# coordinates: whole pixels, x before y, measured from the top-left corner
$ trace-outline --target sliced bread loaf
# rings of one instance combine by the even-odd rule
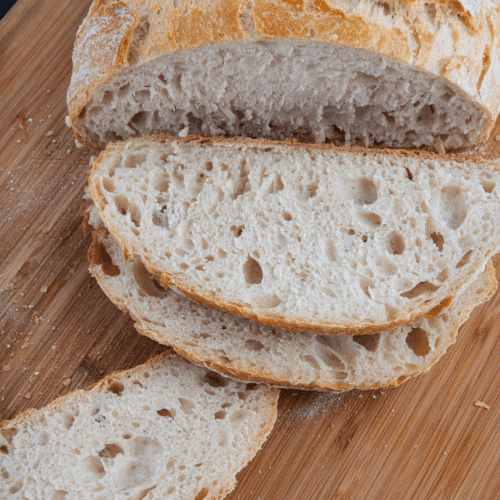
[[[263,0],[224,0],[184,2],[131,0],[94,1],[76,37],[73,58],[73,73],[67,98],[70,117],[77,139],[92,148],[103,148],[109,141],[153,133],[168,132],[176,135],[184,129],[206,136],[225,135],[276,139],[295,138],[302,142],[342,142],[367,146],[453,148],[468,146],[486,139],[498,113],[500,98],[497,83],[500,79],[499,47],[500,13],[498,2],[487,0],[392,0],[386,3],[375,0],[324,0],[271,2]]]
[[[186,138],[178,140],[169,136],[153,136],[110,145],[94,163],[89,181],[90,193],[104,222],[129,259],[138,254],[150,272],[161,276],[163,285],[171,286],[201,303],[289,331],[360,334],[378,332],[413,322],[419,315],[437,316],[483,269],[500,244],[500,165],[477,157],[367,150],[263,141]]]
[[[15,500],[143,500],[165,499],[180,500],[222,499],[235,485],[235,475],[258,451],[272,428],[276,417],[278,392],[262,386],[241,384],[189,363],[171,352],[160,356],[132,370],[112,374],[86,391],[77,391],[59,399],[39,411],[30,410],[0,425],[0,498]]]
[[[368,336],[324,335],[305,333],[287,333],[241,319],[227,313],[210,310],[170,290],[163,289],[159,284],[159,277],[149,274],[138,257],[126,261],[118,245],[102,225],[94,209],[90,219],[97,228],[89,255],[91,262],[90,269],[104,291],[113,302],[131,315],[139,331],[161,343],[170,345],[179,353],[195,363],[203,365],[239,380],[263,382],[284,387],[341,391],[355,388],[368,389],[398,385],[410,377],[427,372],[455,340],[458,329],[476,305],[488,299],[497,288],[493,267],[490,261],[484,272],[454,301],[449,310],[437,317],[429,319],[419,318],[411,325]]]

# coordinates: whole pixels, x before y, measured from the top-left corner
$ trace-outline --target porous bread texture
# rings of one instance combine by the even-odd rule
[[[73,57],[73,73],[67,98],[70,117],[77,139],[92,148],[103,148],[109,141],[160,132],[176,134],[188,128],[190,133],[255,137],[395,147],[459,148],[485,141],[499,111],[500,99],[497,82],[500,78],[500,7],[494,1],[393,1],[383,3],[371,0],[309,0],[305,1],[225,0],[186,2],[130,0],[105,2],[96,0],[77,34]]]
[[[368,336],[326,335],[307,333],[287,333],[221,312],[211,310],[160,286],[158,277],[148,273],[138,256],[126,261],[118,244],[109,235],[93,208],[90,221],[98,229],[94,232],[92,248],[89,253],[91,272],[105,293],[115,304],[130,314],[138,331],[163,344],[169,345],[191,361],[243,381],[256,381],[284,387],[341,391],[353,389],[369,389],[399,385],[409,378],[426,372],[444,355],[448,347],[454,343],[459,326],[465,321],[474,307],[488,299],[495,291],[497,286],[493,265],[489,262],[485,270],[452,304],[442,315],[432,319],[419,318],[411,325]]]
[[[497,163],[470,156],[441,157],[437,155],[303,145],[265,141],[188,138],[178,140],[164,135],[109,145],[94,164],[89,180],[90,193],[107,228],[122,248],[127,258],[139,255],[150,272],[161,276],[163,283],[206,305],[289,331],[310,331],[318,333],[375,333],[408,323],[424,314],[435,316],[450,305],[453,298],[477,276],[500,245],[500,174]]]
[[[235,475],[259,450],[273,426],[277,411],[278,391],[255,385],[247,386],[191,364],[171,352],[160,356],[134,369],[110,375],[89,390],[73,392],[38,411],[30,410],[11,421],[4,421],[0,427],[0,498],[40,500],[136,500],[173,499],[198,500],[221,499],[235,487]]]

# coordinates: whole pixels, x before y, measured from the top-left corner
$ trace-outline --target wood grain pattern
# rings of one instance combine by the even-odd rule
[[[93,383],[111,371],[134,366],[166,348],[136,333],[130,319],[117,310],[106,298],[87,271],[86,254],[90,239],[84,235],[78,213],[88,172],[89,151],[75,147],[71,131],[63,124],[66,112],[65,95],[71,72],[71,50],[76,30],[88,10],[91,0],[20,0],[0,24],[0,280],[0,418],[11,418],[28,407],[40,408],[58,396]],[[379,391],[354,391],[341,395],[283,391],[280,399],[278,424],[261,452],[239,476],[238,485],[228,500],[433,499],[494,499],[500,497],[500,368],[500,293],[475,311],[461,331],[457,343],[428,375],[411,380],[398,388]],[[487,153],[499,153],[500,145],[493,140],[486,146]],[[489,404],[490,411],[473,405],[477,399]],[[500,133],[499,124],[491,137]]]

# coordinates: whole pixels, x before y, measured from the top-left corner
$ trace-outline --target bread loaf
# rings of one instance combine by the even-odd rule
[[[424,0],[379,2],[372,0],[323,0],[270,2],[265,0],[223,0],[194,3],[144,0],[95,0],[77,35],[73,57],[73,73],[67,99],[71,122],[78,140],[92,148],[103,148],[109,141],[153,133],[187,131],[207,136],[225,135],[275,139],[295,138],[302,142],[339,142],[355,145],[415,148],[425,147],[442,149],[465,147],[486,139],[498,114],[500,98],[499,30],[500,14],[498,2],[490,0]]]
[[[38,411],[30,410],[0,425],[0,498],[7,500],[136,500],[173,499],[199,500],[220,499],[235,487],[235,475],[257,452],[271,430],[276,417],[278,392],[254,384],[250,386],[235,382],[203,368],[192,365],[170,352],[153,359],[134,369],[110,375],[87,391],[75,391]]]
[[[140,332],[163,344],[171,345],[177,352],[194,362],[243,381],[256,381],[284,387],[341,391],[357,388],[368,389],[398,385],[412,376],[427,372],[445,353],[455,340],[458,329],[476,305],[488,299],[496,289],[494,269],[490,261],[483,273],[454,301],[450,308],[438,317],[429,319],[419,318],[411,325],[368,336],[322,335],[307,333],[287,333],[221,312],[211,310],[195,303],[173,291],[163,289],[159,284],[159,277],[149,274],[138,257],[126,261],[118,245],[103,226],[94,208],[89,221],[97,227],[89,255],[91,262],[90,269],[103,290],[115,304],[129,313]]]
[[[469,156],[442,157],[434,154],[366,150],[245,140],[216,140],[157,136],[110,145],[94,163],[89,181],[90,192],[105,224],[128,258],[138,255],[151,273],[160,275],[163,283],[206,305],[285,330],[355,334],[374,333],[411,323],[420,315],[437,316],[479,274],[500,245],[500,174],[497,162]]]

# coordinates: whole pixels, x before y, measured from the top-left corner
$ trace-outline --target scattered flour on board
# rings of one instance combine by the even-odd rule
[[[319,416],[324,417],[328,416],[333,411],[339,408],[340,405],[343,401],[345,393],[337,393],[319,392],[314,394],[313,398],[310,400],[301,399],[295,406],[284,411],[283,415],[287,417],[291,417],[309,420]]]

